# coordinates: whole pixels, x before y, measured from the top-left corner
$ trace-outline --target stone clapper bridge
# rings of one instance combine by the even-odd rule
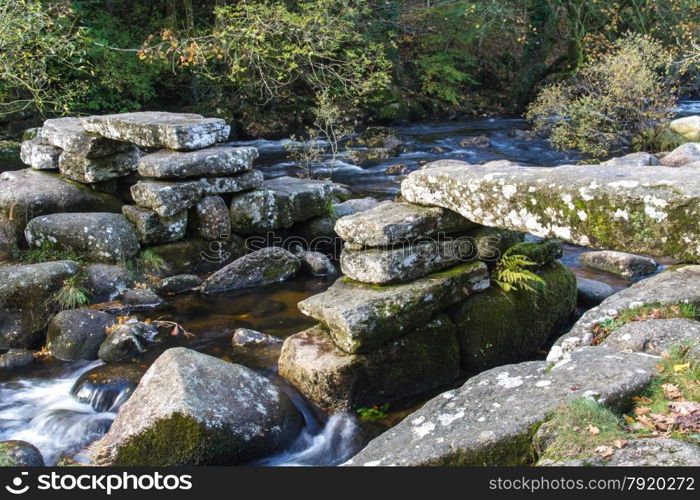
[[[455,161],[437,161],[409,175],[402,183],[403,202],[370,203],[349,211],[334,201],[331,183],[288,178],[264,180],[261,172],[251,169],[257,150],[216,145],[229,135],[224,120],[170,113],[133,113],[109,116],[48,120],[37,134],[22,145],[22,159],[33,168],[0,175],[0,210],[18,209],[12,222],[18,235],[34,246],[46,241],[86,254],[95,261],[118,262],[132,258],[143,245],[167,257],[185,250],[184,243],[198,252],[227,229],[231,260],[196,269],[195,258],[167,259],[171,272],[215,272],[201,287],[206,294],[275,282],[293,275],[301,267],[297,257],[275,248],[247,254],[238,236],[285,228],[300,230],[335,223],[335,231],[346,243],[340,258],[343,275],[325,292],[298,303],[301,312],[319,321],[319,325],[284,340],[278,371],[312,401],[331,413],[397,401],[451,383],[461,371],[482,372],[456,391],[445,393],[426,404],[437,421],[416,414],[371,444],[353,463],[368,464],[524,464],[531,430],[555,406],[576,396],[595,394],[613,406],[649,381],[653,358],[600,347],[584,347],[569,354],[567,369],[537,361],[502,367],[525,359],[571,318],[576,302],[576,279],[559,261],[563,241],[700,262],[700,180],[694,167],[561,166],[548,169],[507,165],[486,167]],[[490,281],[494,246],[500,255],[510,248],[532,260],[545,286],[505,293]],[[519,388],[536,408],[523,408],[522,399],[509,401],[503,414],[513,421],[500,435],[494,434],[485,419],[499,419],[491,391]],[[22,347],[22,333],[36,341],[36,322],[25,323],[20,310],[10,328],[0,324],[3,344]],[[524,231],[550,239],[531,244],[523,241]],[[465,240],[474,246],[469,260],[459,250]],[[452,435],[454,421],[464,423],[458,435]],[[405,447],[397,446],[391,439],[406,439]],[[60,176],[41,171],[59,169]],[[144,429],[128,430],[133,437]]]

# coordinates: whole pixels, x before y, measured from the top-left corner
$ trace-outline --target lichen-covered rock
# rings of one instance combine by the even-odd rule
[[[46,244],[54,245],[59,248],[74,251],[85,256],[91,260],[99,262],[109,262],[113,263],[126,261],[136,255],[139,249],[139,240],[135,229],[122,214],[104,213],[92,212],[94,213],[60,213],[36,217],[29,222],[25,230],[25,238],[30,245],[40,247]]]
[[[269,455],[281,450],[291,443],[300,431],[303,423],[302,417],[289,398],[270,381],[247,368],[183,348],[174,348],[163,353],[148,370],[129,400],[123,405],[107,435],[96,444],[94,460],[98,463],[119,466],[137,465],[148,466],[216,465],[235,465]]]
[[[246,349],[267,346],[271,346],[280,344],[284,341],[276,337],[257,331],[245,328],[239,328],[234,331],[232,339],[232,347],[248,348]]]
[[[58,175],[47,172],[30,169],[3,172],[0,176],[0,213],[11,218],[13,227],[18,236],[22,234],[27,222],[35,217],[47,214],[70,212],[120,212],[122,204],[115,196],[98,192],[86,186],[66,180]]]
[[[331,214],[325,214],[294,225],[294,234],[306,239],[309,243],[318,238],[322,238],[330,243],[337,235],[335,231],[335,224],[338,219],[345,216],[368,210],[376,206],[381,202],[371,197],[350,199],[340,203],[335,203],[332,205],[333,209]]]
[[[111,315],[101,311],[90,309],[74,309],[60,312],[52,318],[47,330],[47,347],[55,357],[63,361],[71,361],[94,360],[98,359],[98,350],[107,337],[107,329],[116,324],[116,319]]]
[[[686,319],[675,318],[671,319],[661,319],[631,322],[611,332],[600,344],[618,349],[624,352],[644,352],[659,356],[673,348],[683,345],[688,347],[687,358],[700,362],[700,322]]]
[[[248,254],[240,258],[211,275],[202,285],[201,292],[207,294],[212,294],[264,285],[287,280],[299,271],[301,265],[299,259],[288,251],[278,247],[268,247]]]
[[[577,298],[578,304],[587,307],[593,307],[598,305],[604,300],[615,293],[614,289],[606,283],[595,280],[579,277],[577,275]]]
[[[15,440],[9,441],[0,441],[0,467],[44,467],[44,462],[43,457],[38,449],[28,442]]]
[[[145,156],[139,161],[138,168],[139,174],[145,177],[156,178],[175,179],[182,178],[228,176],[251,170],[253,162],[258,156],[257,148],[250,147],[240,147],[218,146],[194,151],[186,152],[163,150]]]
[[[231,230],[231,222],[229,210],[223,198],[216,196],[207,196],[198,202],[191,211],[192,214],[190,226],[191,230],[199,236],[207,240],[216,240],[230,234]]]
[[[666,271],[638,282],[627,288],[618,292],[604,300],[601,304],[589,310],[578,320],[567,334],[559,338],[551,349],[547,359],[556,362],[566,357],[567,353],[583,345],[591,345],[594,338],[593,330],[597,324],[618,314],[627,309],[652,304],[671,305],[681,303],[693,304],[700,307],[700,265],[690,265]]]
[[[79,119],[86,130],[114,140],[131,142],[143,147],[177,150],[193,150],[207,147],[215,143],[224,141],[229,137],[230,127],[223,119],[213,118],[206,118],[196,114],[159,112],[136,112],[130,113],[86,117]]]
[[[161,217],[172,217],[184,210],[193,206],[199,201],[203,194],[203,183],[196,181],[187,181],[179,182],[159,181],[141,180],[131,187],[131,194],[136,204],[154,211]]]
[[[457,337],[459,342],[462,368],[470,372],[478,372],[496,366],[524,360],[546,342],[548,338],[571,319],[576,303],[576,281],[572,273],[561,263],[551,263],[533,271],[543,279],[544,285],[534,285],[535,291],[521,290],[505,292],[496,286],[470,297],[448,309],[448,314],[457,327]]]
[[[296,222],[304,221],[313,217],[328,213],[332,203],[330,183],[326,181],[299,179],[288,177],[281,177],[265,181],[260,189],[236,195],[232,199],[230,209],[232,227],[233,231],[243,234],[253,234],[283,228],[289,228]]]
[[[45,325],[48,314],[46,303],[54,293],[62,287],[65,280],[75,275],[80,266],[74,261],[57,261],[36,264],[0,267],[0,332],[0,348],[31,348],[36,347],[43,342]]]
[[[435,236],[439,233],[447,234],[472,229],[477,225],[451,211],[435,207],[426,207],[405,203],[382,203],[374,208],[352,215],[340,218],[336,223],[335,229],[337,234],[350,245],[355,248],[370,247],[385,247],[400,243],[411,242],[420,238]]]
[[[99,264],[90,264],[85,270],[87,277],[86,285],[93,303],[114,301],[123,291],[133,285],[133,278],[131,273],[126,267],[121,265]]]
[[[442,314],[434,319],[404,336],[389,342],[366,354],[349,354],[337,348],[322,326],[318,326],[292,336],[285,340],[279,362],[279,373],[288,380],[301,392],[324,409],[331,412],[352,411],[358,408],[390,403],[399,399],[421,393],[451,382],[459,375],[459,350],[455,336],[454,325]]]
[[[694,115],[676,119],[670,122],[669,126],[671,130],[679,134],[689,141],[700,141],[700,115]]]
[[[47,143],[38,136],[33,139],[21,142],[20,157],[21,161],[35,169],[42,170],[55,170],[59,168],[59,160],[62,150]]]
[[[203,282],[200,278],[194,275],[185,274],[168,277],[160,280],[154,287],[156,292],[163,294],[173,294],[182,293],[191,290],[200,286]]]
[[[113,329],[100,346],[98,352],[99,358],[106,363],[116,363],[129,360],[137,357],[142,354],[153,340],[157,334],[158,330],[155,324],[135,321],[130,321]]]
[[[63,150],[83,157],[92,158],[112,155],[134,147],[126,142],[117,141],[87,132],[83,127],[79,118],[67,117],[46,120],[41,128],[40,135],[43,140],[50,144]]]
[[[665,467],[700,466],[700,446],[675,439],[660,437],[662,438],[644,438],[627,440],[625,445],[620,448],[612,448],[612,454],[608,456],[593,453],[583,458],[559,460],[549,459],[542,459],[537,462],[537,466],[581,467],[596,466],[637,467]]]
[[[690,142],[681,145],[663,157],[660,161],[662,165],[670,167],[681,167],[696,162],[700,160],[700,142]]]
[[[188,223],[188,213],[186,209],[170,217],[161,217],[155,211],[135,205],[124,205],[122,208],[122,213],[136,229],[139,237],[139,241],[144,245],[150,245],[175,241],[184,237],[185,235]]]
[[[431,164],[437,167],[413,172],[402,182],[402,195],[410,202],[444,207],[455,211],[467,218],[481,224],[527,232],[540,236],[557,238],[577,244],[651,255],[671,256],[681,259],[700,260],[700,179],[694,169],[657,167],[651,170],[628,166],[572,165],[549,168],[513,166],[487,167],[451,160],[444,160]]]
[[[210,177],[200,179],[203,195],[217,195],[231,193],[236,193],[259,188],[263,185],[264,177],[263,173],[258,170],[252,170],[234,176],[226,177]]]
[[[660,165],[660,163],[656,156],[645,152],[635,152],[621,157],[617,157],[601,163],[604,165],[618,166],[617,165],[642,167],[647,166],[655,166]]]
[[[368,444],[369,445],[345,465],[372,466],[513,466],[530,464],[534,456],[532,436],[549,413],[564,403],[580,397],[594,397],[604,405],[619,408],[628,403],[631,397],[640,393],[655,376],[655,365],[660,358],[639,353],[627,354],[606,347],[587,347],[573,352],[570,359],[552,367],[545,362],[533,361],[493,368],[470,379],[460,388],[436,396],[407,418]]]
[[[136,288],[123,291],[120,298],[122,303],[133,311],[145,311],[157,309],[165,304],[164,300],[155,292],[146,288]]]
[[[0,370],[10,370],[30,364],[34,361],[34,357],[31,351],[24,349],[9,349],[8,351],[0,355]]]
[[[369,352],[384,343],[401,336],[425,323],[438,312],[472,294],[487,289],[490,282],[487,267],[481,262],[473,262],[433,274],[409,283],[386,286],[369,285],[340,277],[327,291],[299,302],[298,307],[303,314],[312,317],[328,326],[330,335],[337,346],[348,353]]]
[[[12,226],[12,223],[0,212],[0,263],[12,260],[17,249],[17,238]]]
[[[543,266],[551,263],[562,257],[563,253],[563,244],[561,240],[555,239],[546,239],[536,243],[524,242],[513,245],[511,252],[514,255],[523,255],[530,261],[534,263],[538,266]]]
[[[247,252],[244,240],[236,234],[223,235],[217,240],[210,241],[199,238],[187,238],[174,242],[151,247],[149,249],[164,260],[166,268],[159,273],[160,276],[194,273],[206,273],[215,271],[234,261]]]
[[[85,372],[77,379],[70,392],[78,401],[89,405],[98,412],[117,412],[123,403],[126,402],[137,386],[148,366],[142,363],[112,363],[98,366]]]
[[[93,158],[88,158],[69,152],[64,152],[60,155],[59,162],[59,169],[61,174],[66,178],[83,183],[97,183],[122,177],[130,174],[136,170],[141,153],[136,147],[132,149],[112,155]]]
[[[592,269],[605,272],[626,278],[636,278],[646,276],[655,272],[658,267],[658,263],[650,258],[628,253],[615,251],[597,251],[593,252],[584,252],[579,257],[579,262],[583,265]]]
[[[302,269],[313,276],[321,277],[322,276],[331,276],[337,274],[337,269],[328,256],[320,252],[314,251],[304,251],[298,256],[301,262]]]

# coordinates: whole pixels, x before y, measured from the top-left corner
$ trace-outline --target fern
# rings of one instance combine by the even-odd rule
[[[493,280],[504,292],[508,292],[520,290],[535,292],[534,285],[545,285],[544,280],[539,276],[526,268],[538,265],[536,263],[529,260],[527,256],[520,254],[513,253],[514,248],[510,248],[502,256],[497,263],[492,275]]]

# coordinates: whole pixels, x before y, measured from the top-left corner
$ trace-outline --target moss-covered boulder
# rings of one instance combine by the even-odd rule
[[[30,245],[38,247],[50,245],[80,254],[95,262],[117,263],[125,261],[135,256],[140,247],[137,233],[135,229],[122,214],[98,212],[91,213],[59,213],[37,217],[29,222],[25,230],[25,238]]]
[[[339,279],[324,292],[301,301],[298,306],[302,313],[327,325],[333,342],[341,349],[349,353],[361,353],[370,352],[386,342],[402,336],[425,323],[438,312],[472,294],[487,289],[490,282],[486,266],[481,262],[472,262],[430,275],[413,282],[386,286],[372,285],[350,280],[344,277]]]
[[[85,272],[87,276],[87,280],[86,284],[92,301],[96,303],[101,302],[107,302],[115,299],[126,289],[132,286],[134,282],[132,274],[125,266],[121,265],[99,264],[92,264],[86,267]]]
[[[216,272],[206,279],[201,288],[202,293],[211,294],[243,289],[283,281],[293,276],[299,271],[301,264],[298,258],[288,251],[278,247],[267,247],[244,256]]]
[[[486,167],[453,160],[433,162],[432,167],[413,172],[402,182],[402,195],[410,202],[447,208],[483,225],[529,232],[538,236],[558,238],[576,244],[649,255],[668,256],[691,261],[700,261],[700,179],[695,168],[687,167],[672,168],[666,167],[643,168],[630,166],[588,165],[569,165],[551,168],[515,166]]]
[[[48,301],[64,284],[65,280],[75,275],[79,269],[79,265],[72,261],[58,261],[37,264],[0,267],[0,337],[0,348],[31,348],[36,347],[43,342],[45,329],[49,311],[46,306]]]
[[[172,276],[160,280],[154,287],[155,291],[161,294],[176,294],[186,292],[198,287],[203,283],[203,280],[194,275],[184,274],[180,275]]]
[[[401,338],[389,342],[366,354],[349,354],[336,347],[327,332],[321,325],[287,338],[283,346],[279,364],[279,372],[301,392],[324,409],[331,412],[347,411],[388,403],[438,387],[454,380],[459,375],[459,350],[456,339],[454,326],[445,315],[439,315],[432,321]]]
[[[116,323],[116,319],[111,315],[101,311],[86,308],[62,311],[52,318],[47,330],[47,347],[55,357],[63,361],[97,360],[99,347],[106,339],[108,329]]]
[[[95,444],[94,462],[119,466],[143,465],[160,466],[195,465],[235,465],[271,454],[289,445],[301,430],[303,419],[291,400],[269,380],[247,368],[183,348],[174,348],[163,353],[148,370],[130,398],[121,408],[107,435]]]
[[[467,298],[449,309],[448,313],[457,326],[462,367],[469,371],[479,371],[496,366],[524,360],[545,342],[555,332],[570,320],[576,304],[576,280],[572,273],[561,263],[551,263],[535,271],[543,280],[545,284],[535,286],[533,291],[522,289],[506,292],[496,285],[485,291]]]
[[[152,323],[140,322],[133,320],[119,326],[113,329],[99,347],[98,352],[98,357],[106,363],[117,363],[130,360],[138,357],[146,350],[148,346],[154,339],[158,332],[157,326]]]
[[[0,467],[43,467],[44,463],[43,458],[40,452],[36,447],[29,443],[24,441],[13,440],[11,441],[0,441]]]

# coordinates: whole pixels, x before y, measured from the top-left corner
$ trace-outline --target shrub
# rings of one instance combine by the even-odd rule
[[[641,35],[629,35],[613,44],[611,50],[593,58],[583,64],[570,81],[554,84],[544,88],[537,98],[529,107],[526,115],[537,131],[549,134],[551,142],[559,149],[578,149],[585,153],[600,157],[629,144],[633,137],[645,133],[667,118],[676,101],[676,94],[671,53],[660,43],[650,37]]]

